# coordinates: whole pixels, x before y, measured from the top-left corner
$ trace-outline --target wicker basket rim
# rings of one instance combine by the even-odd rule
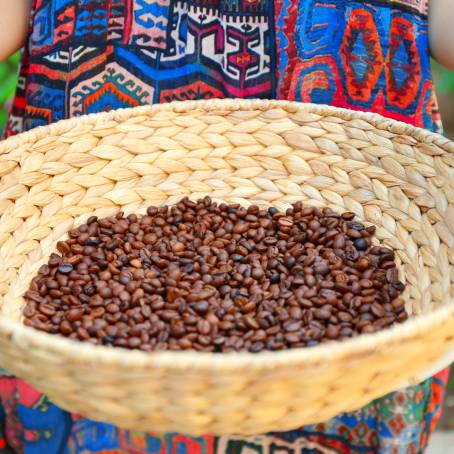
[[[66,132],[79,125],[89,125],[100,121],[122,121],[128,118],[144,115],[150,115],[160,112],[171,112],[184,113],[197,110],[209,112],[214,111],[241,111],[281,109],[291,113],[302,111],[323,116],[333,115],[346,121],[361,120],[366,122],[375,128],[400,135],[409,135],[423,143],[433,143],[447,151],[447,145],[452,143],[449,139],[438,133],[429,131],[403,122],[385,117],[380,114],[331,106],[327,105],[276,100],[265,100],[255,99],[251,100],[237,99],[214,99],[210,100],[174,102],[169,103],[118,109],[108,112],[95,113],[73,118],[61,120],[46,126],[40,126],[18,135],[9,137],[0,143],[0,154],[20,143],[26,143],[32,140],[37,141],[44,138],[49,132],[59,134]]]
[[[0,331],[5,332],[14,343],[32,346],[38,344],[57,355],[62,354],[83,365],[88,364],[118,363],[124,366],[136,368],[160,367],[177,370],[185,370],[189,367],[193,370],[203,369],[228,370],[242,369],[246,366],[264,370],[273,368],[282,364],[320,364],[326,359],[333,360],[345,357],[360,356],[372,350],[379,350],[383,347],[390,347],[431,329],[432,325],[440,323],[447,318],[454,316],[454,304],[451,300],[448,304],[429,313],[414,317],[401,324],[373,334],[367,334],[341,341],[335,341],[309,348],[303,348],[280,351],[266,351],[259,353],[237,352],[226,354],[189,351],[182,352],[162,351],[146,352],[94,345],[41,332],[13,321],[0,315]]]
[[[252,366],[256,369],[270,369],[282,364],[317,364],[328,358],[332,361],[337,358],[358,356],[385,346],[389,347],[413,337],[418,333],[427,331],[432,325],[441,323],[445,319],[454,315],[454,302],[452,298],[448,303],[430,313],[417,316],[401,324],[380,332],[338,342],[332,342],[314,347],[274,352],[267,351],[257,354],[245,352],[224,354],[193,352],[180,352],[160,351],[148,353],[88,344],[40,332],[0,315],[0,330],[7,334],[13,343],[31,346],[41,344],[47,351],[71,357],[72,361],[85,364],[121,363],[124,367],[145,368],[156,366],[178,370],[193,369],[234,370]],[[409,135],[424,143],[433,143],[449,152],[448,145],[453,143],[443,136],[402,122],[386,118],[378,114],[351,110],[329,106],[272,100],[230,100],[188,101],[116,110],[110,112],[93,114],[60,121],[47,126],[43,126],[7,139],[0,144],[0,155],[21,144],[42,139],[49,133],[61,135],[80,125],[88,125],[101,121],[121,121],[132,117],[170,111],[184,113],[195,110],[208,111],[240,111],[282,109],[291,113],[303,111],[324,116],[334,115],[347,121],[358,120],[366,121],[375,128],[400,135]]]

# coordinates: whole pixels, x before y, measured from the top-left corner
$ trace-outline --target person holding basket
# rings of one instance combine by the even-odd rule
[[[81,0],[0,0],[0,61],[23,47],[17,91],[9,117],[5,137],[70,117],[120,108],[193,99],[228,98],[269,98],[324,104],[372,112],[434,131],[442,131],[430,66],[430,51],[441,64],[454,69],[454,8],[449,0]],[[134,433],[106,424],[85,419],[62,410],[29,385],[4,371],[0,375],[0,453],[53,454],[99,453],[224,452],[273,452],[374,453],[419,453],[424,450],[440,416],[449,371],[445,370],[419,384],[393,392],[354,412],[339,415],[331,420],[283,433],[259,434],[253,437],[223,436],[189,437],[173,433],[163,437],[148,433]]]

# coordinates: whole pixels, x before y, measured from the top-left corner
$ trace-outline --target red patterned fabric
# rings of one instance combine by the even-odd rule
[[[374,1],[330,0],[275,0],[275,33],[277,44],[277,96],[284,99],[327,104],[358,110],[372,111],[388,117],[432,130],[440,130],[440,121],[431,72],[428,37],[427,0],[378,0]]]
[[[374,112],[432,130],[440,130],[439,118],[430,70],[426,0],[74,0],[34,0],[28,45],[23,57],[17,94],[7,128],[9,135],[64,118],[116,108],[178,100],[220,97],[268,97],[326,104]],[[188,437],[178,434],[137,433],[81,418],[63,411],[38,392],[18,379],[0,374],[0,453],[48,454],[205,453],[377,453],[393,454],[422,452],[439,418],[449,371],[444,371],[419,385],[389,394],[357,411],[340,415],[324,423],[298,428],[292,431],[247,437],[225,436]]]

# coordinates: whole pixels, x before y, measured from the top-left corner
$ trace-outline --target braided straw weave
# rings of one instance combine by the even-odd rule
[[[341,412],[357,408],[407,382],[414,383],[423,377],[419,374],[454,350],[453,262],[454,258],[454,144],[440,136],[374,115],[327,107],[284,102],[226,100],[179,103],[117,111],[68,120],[20,135],[0,143],[0,365],[38,388],[65,409],[127,428],[159,432],[176,431],[191,434],[250,434],[290,429],[300,425],[325,420]],[[142,212],[147,205],[173,203],[187,195],[196,198],[207,195],[218,201],[284,208],[296,201],[355,212],[360,219],[376,225],[379,240],[396,250],[402,279],[407,283],[406,297],[411,320],[383,332],[312,348],[279,352],[220,354],[169,352],[148,353],[94,346],[38,332],[21,325],[22,297],[31,279],[69,229],[93,215],[107,216],[119,211]]]

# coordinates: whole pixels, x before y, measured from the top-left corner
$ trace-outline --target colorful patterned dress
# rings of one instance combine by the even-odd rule
[[[375,112],[432,130],[438,130],[438,116],[431,77],[428,47],[427,0],[216,0],[33,0],[29,41],[23,57],[17,93],[7,128],[8,135],[68,117],[117,108],[181,100],[219,97],[274,98],[321,103]],[[245,438],[234,436],[215,437],[210,435],[193,438],[178,434],[158,435],[126,431],[109,425],[87,420],[61,410],[30,386],[6,374],[0,375],[0,453],[48,454],[205,453],[418,453],[422,451],[439,417],[447,375],[445,371],[419,385],[390,394],[355,412],[340,415],[325,423],[298,428],[293,431]]]

